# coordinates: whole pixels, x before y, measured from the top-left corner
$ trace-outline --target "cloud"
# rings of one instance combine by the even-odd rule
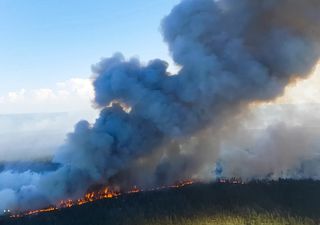
[[[64,141],[68,132],[72,131],[74,123],[84,117],[83,112],[77,113],[50,113],[28,114],[20,114],[0,115],[0,162],[3,161],[29,160],[49,158],[54,154],[57,149]],[[92,121],[95,116],[94,113],[86,112],[85,117]]]
[[[91,104],[94,94],[91,79],[73,78],[66,81],[57,83],[51,88],[41,88],[26,90],[28,89],[22,88],[19,90],[9,92],[0,97],[0,114],[21,113],[48,112],[56,112],[77,111],[92,110]]]
[[[19,90],[10,92],[0,97],[0,161],[25,160],[29,160],[47,158],[51,157],[59,146],[63,143],[67,133],[71,131],[75,123],[80,119],[85,118],[91,121],[96,117],[96,112],[91,106],[91,101],[93,97],[93,91],[92,84],[90,79],[74,78],[55,84],[53,88],[41,88],[28,90],[23,88]],[[19,143],[15,142],[19,139]]]

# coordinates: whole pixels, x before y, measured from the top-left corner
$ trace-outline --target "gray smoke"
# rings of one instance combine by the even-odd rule
[[[170,74],[167,70],[168,64],[160,59],[156,59],[144,64],[135,58],[127,60],[119,53],[110,58],[105,59],[93,66],[95,95],[95,106],[101,110],[100,116],[93,125],[84,120],[77,124],[73,133],[69,134],[66,142],[55,156],[53,162],[61,165],[55,172],[39,173],[26,172],[22,174],[11,171],[0,175],[0,196],[6,196],[0,207],[9,207],[22,209],[42,206],[66,198],[76,198],[84,194],[89,186],[99,183],[109,183],[125,189],[135,185],[146,187],[169,183],[186,178],[207,179],[218,156],[218,151],[227,125],[236,118],[239,113],[245,111],[249,103],[260,101],[269,101],[282,94],[285,86],[293,80],[305,78],[312,70],[319,59],[320,29],[320,2],[316,0],[266,0],[262,1],[252,0],[184,0],[161,22],[164,39],[168,44],[173,59],[182,69],[176,74]],[[15,176],[21,179],[16,183],[6,182],[8,176]]]
[[[279,178],[312,179],[320,180],[320,141],[319,137],[320,129],[320,117],[318,113],[320,109],[320,105],[316,104],[309,105],[302,104],[300,105],[280,105],[259,107],[250,112],[250,118],[243,118],[238,125],[236,130],[228,131],[228,135],[224,136],[222,141],[221,152],[219,156],[218,164],[222,170],[219,175],[225,177],[241,177],[244,179],[277,179]]]

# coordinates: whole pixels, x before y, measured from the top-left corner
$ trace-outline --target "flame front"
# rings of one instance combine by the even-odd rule
[[[195,183],[195,181],[191,180],[183,180],[185,181],[178,182],[175,184],[167,186],[162,186],[157,188],[149,189],[146,190],[140,189],[136,186],[133,187],[130,191],[124,192],[117,191],[108,186],[101,189],[97,191],[89,192],[82,198],[75,200],[69,199],[60,201],[58,205],[36,210],[32,210],[24,212],[14,214],[9,217],[14,218],[18,218],[26,216],[35,215],[37,214],[50,212],[65,208],[70,208],[74,206],[78,206],[99,200],[106,199],[115,198],[124,194],[129,194],[138,193],[144,191],[149,191],[160,190],[170,188],[180,188]]]

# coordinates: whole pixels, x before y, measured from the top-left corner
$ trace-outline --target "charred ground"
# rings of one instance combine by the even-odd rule
[[[233,184],[229,183],[195,184],[177,189],[169,189],[158,191],[136,193],[121,196],[117,198],[101,200],[83,205],[42,214],[21,218],[15,219],[3,216],[0,220],[0,225],[92,225],[123,224],[127,225],[138,224],[240,224],[319,224],[320,220],[320,182],[308,180],[299,181],[289,180],[279,180],[270,182],[260,181],[256,181],[245,184]]]

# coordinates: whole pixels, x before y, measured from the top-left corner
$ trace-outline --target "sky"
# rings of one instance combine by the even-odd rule
[[[82,110],[91,104],[87,103],[81,106],[83,97],[92,96],[90,88],[91,65],[96,63],[103,57],[107,57],[120,50],[126,57],[138,56],[143,61],[158,57],[169,60],[167,48],[163,42],[160,30],[160,21],[179,0],[155,0],[151,1],[143,0],[128,1],[124,0],[107,0],[84,1],[72,0],[65,1],[49,0],[40,1],[36,0],[0,0],[0,90],[0,114],[66,111],[71,110]],[[67,108],[67,101],[73,102],[74,106]],[[60,103],[61,99],[65,99],[65,103]]]

